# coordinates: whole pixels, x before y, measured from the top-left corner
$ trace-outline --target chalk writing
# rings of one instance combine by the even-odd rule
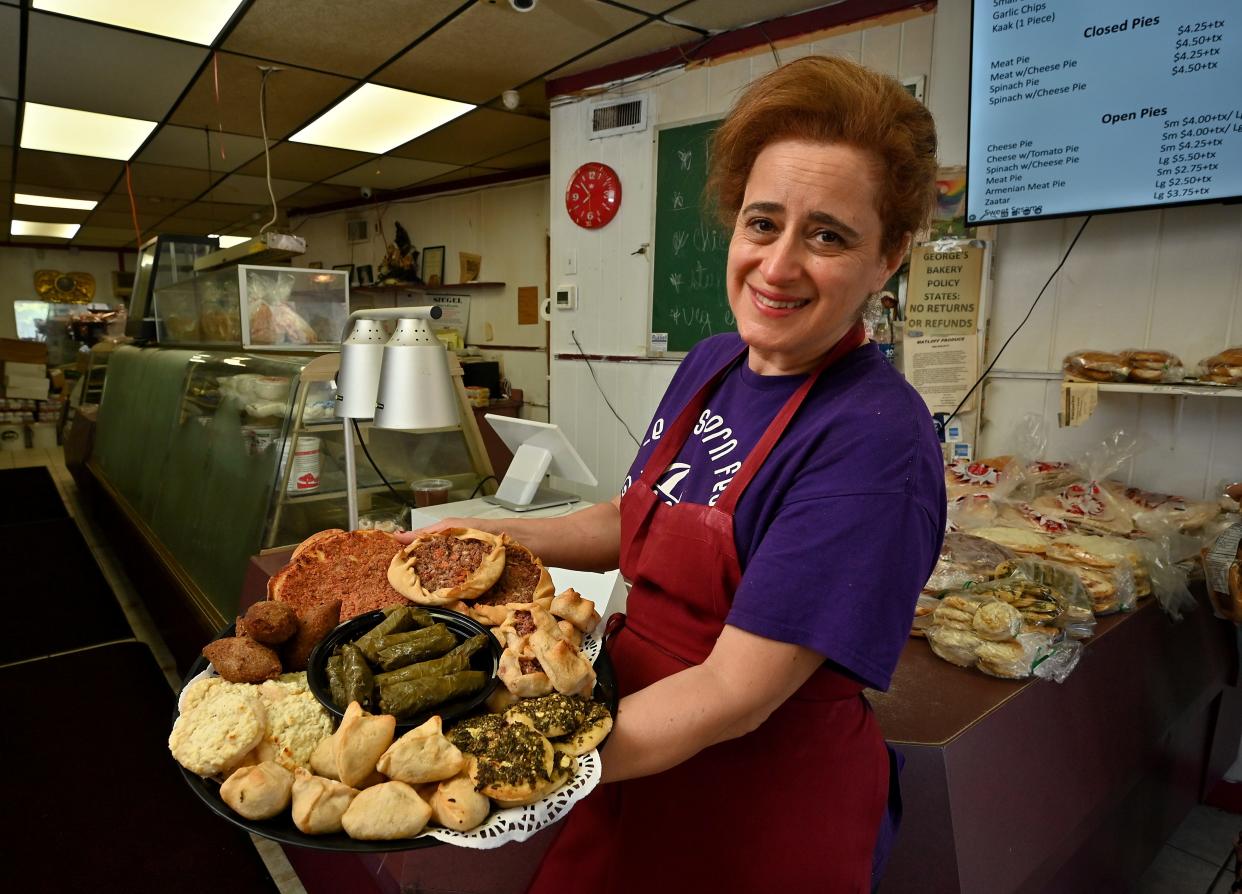
[[[689,233],[683,231],[679,231],[674,234],[672,242],[673,251],[675,255],[680,255],[682,251],[689,239]]]
[[[689,171],[691,169],[693,154],[692,150],[686,149],[680,149],[678,153],[681,170]]]

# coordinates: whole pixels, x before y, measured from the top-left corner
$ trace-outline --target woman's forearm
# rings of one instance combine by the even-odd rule
[[[613,730],[603,749],[603,781],[610,782],[654,774],[674,767],[708,747],[750,733],[803,684],[823,661],[823,657],[801,646],[770,640],[727,625],[706,661],[662,679],[622,700]]]

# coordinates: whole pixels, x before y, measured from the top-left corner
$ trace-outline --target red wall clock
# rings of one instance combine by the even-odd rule
[[[591,229],[603,227],[615,217],[621,203],[622,191],[620,178],[610,166],[596,162],[590,162],[580,166],[571,177],[566,190],[565,201],[567,212],[572,221],[581,227]]]

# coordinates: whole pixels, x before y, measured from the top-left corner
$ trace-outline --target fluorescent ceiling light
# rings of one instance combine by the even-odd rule
[[[98,205],[96,201],[65,198],[61,197],[45,196],[15,193],[14,201],[18,204],[32,205],[80,210],[92,210]]]
[[[154,122],[26,102],[20,144],[22,148],[113,159],[128,161],[158,124]]]
[[[219,235],[217,234],[209,234],[209,238],[217,238],[221,249],[229,248],[245,242],[249,241],[251,237],[245,236]]]
[[[16,236],[37,236],[68,239],[74,238],[81,224],[63,224],[27,221],[13,219],[11,223],[10,234]]]
[[[205,45],[211,44],[240,4],[240,0],[178,0],[170,3],[166,0],[126,0],[122,3],[111,0],[33,0],[34,9],[52,12]]]
[[[472,104],[457,102],[368,83],[288,139],[292,141],[379,154],[383,154],[466,113],[476,107]]]

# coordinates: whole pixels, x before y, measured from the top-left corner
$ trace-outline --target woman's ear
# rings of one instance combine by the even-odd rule
[[[906,233],[899,246],[884,258],[885,267],[882,274],[873,286],[872,291],[878,293],[902,265],[910,249],[912,241],[912,234]]]

